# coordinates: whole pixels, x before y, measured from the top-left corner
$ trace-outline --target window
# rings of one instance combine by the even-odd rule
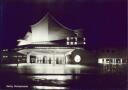
[[[73,45],[73,42],[71,42],[71,45]]]
[[[69,42],[67,42],[67,45],[69,45]]]
[[[3,58],[7,58],[9,56],[3,56]]]
[[[69,41],[69,39],[71,38],[67,37],[67,41]]]
[[[83,44],[86,44],[86,42],[83,42]]]
[[[101,58],[99,58],[98,61],[98,63],[103,63],[103,59]]]
[[[73,44],[77,45],[77,42],[76,42]]]

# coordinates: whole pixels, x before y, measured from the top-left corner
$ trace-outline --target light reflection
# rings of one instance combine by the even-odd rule
[[[33,86],[34,89],[42,89],[40,90],[45,89],[52,89],[50,90],[56,89],[60,90],[61,89],[65,89],[63,90],[67,89],[67,87],[63,87],[55,86]]]
[[[54,64],[56,65],[52,64],[54,65],[50,64],[44,64],[46,65],[42,64],[21,64],[19,65],[18,66],[18,72],[21,73],[30,73],[43,74],[41,73],[46,74],[80,74],[82,70],[84,70],[88,69],[88,67],[83,65],[84,66],[80,65],[58,65]]]
[[[72,79],[72,76],[70,75],[64,76],[66,75],[38,75],[36,76],[32,76],[31,78],[35,79],[48,80],[68,80]]]
[[[123,73],[127,70],[126,69],[125,65],[115,64],[103,64],[102,66],[101,64],[100,71],[102,73]]]

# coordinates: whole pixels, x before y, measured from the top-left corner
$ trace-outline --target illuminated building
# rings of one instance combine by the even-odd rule
[[[22,39],[16,40],[19,42],[16,48],[15,48],[11,50],[5,49],[1,50],[1,63],[28,63],[28,64],[32,63],[51,64],[98,64],[96,63],[105,64],[111,64],[124,63],[128,63],[128,59],[125,56],[127,55],[121,55],[124,54],[120,51],[116,50],[116,52],[110,53],[111,52],[106,51],[106,53],[96,50],[96,52],[86,50],[85,48],[86,46],[86,38],[84,34],[80,29],[72,30],[62,24],[58,21],[52,16],[48,13],[43,17],[43,18],[33,25],[30,25],[31,29],[31,31],[26,33],[26,34]]]
[[[128,53],[126,49],[122,49],[110,48],[105,48],[103,49],[98,51],[98,63],[101,64],[123,64],[128,63],[128,59],[127,54]]]
[[[27,32],[24,38],[18,40],[19,44],[18,44],[17,48],[15,48],[17,54],[16,57],[19,57],[21,53],[23,55],[20,57],[26,57],[26,62],[29,63],[35,63],[52,64],[61,64],[76,63],[80,63],[84,61],[82,61],[83,57],[81,53],[85,53],[84,50],[84,49],[86,42],[86,38],[85,38],[83,33],[82,33],[78,30],[72,30],[67,27],[66,27],[60,23],[52,16],[48,13],[42,18],[42,19],[35,24],[34,25],[30,25],[31,28],[31,32]],[[72,56],[72,52],[76,52],[79,51],[80,53],[76,53],[76,55],[74,56]],[[19,60],[21,59],[19,58],[18,58]],[[74,61],[71,61],[72,60]]]

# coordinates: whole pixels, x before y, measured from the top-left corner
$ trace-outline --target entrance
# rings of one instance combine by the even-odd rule
[[[62,55],[38,55],[40,56],[36,56],[35,61],[35,63],[48,64],[66,64],[66,56]]]

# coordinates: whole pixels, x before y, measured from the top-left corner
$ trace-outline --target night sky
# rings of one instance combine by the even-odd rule
[[[126,47],[126,39],[127,23],[126,25],[127,19],[127,11],[126,0],[2,0],[0,4],[0,48],[12,48],[16,46],[17,44],[17,39],[19,39],[23,38],[27,31],[30,31],[30,25],[34,24],[40,20],[47,12],[49,12],[60,22],[67,27],[71,28],[72,29],[83,29],[85,33],[87,40],[87,47],[94,49],[98,48],[111,47],[122,48]]]

